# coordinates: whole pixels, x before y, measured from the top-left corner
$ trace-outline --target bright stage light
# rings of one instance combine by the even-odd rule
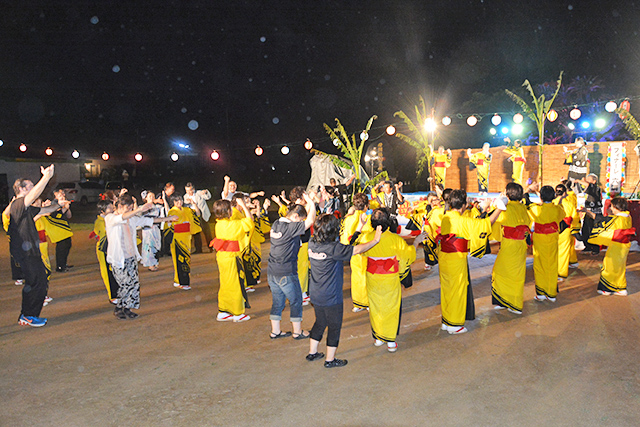
[[[386,133],[391,136],[395,134],[396,133],[396,129],[393,125],[389,125],[386,129]]]
[[[476,125],[478,121],[477,117],[472,115],[467,118],[467,124],[472,127]]]
[[[51,156],[53,154],[53,150],[49,147],[47,147],[45,151],[45,153],[47,156]]]
[[[496,135],[497,133],[496,129],[494,128],[490,128],[489,132],[490,132],[491,135]]]
[[[574,123],[569,123],[567,126],[569,129],[573,131],[574,129],[575,131],[575,127]]]
[[[610,113],[614,112],[617,107],[617,104],[613,101],[608,101],[605,106],[605,110]]]
[[[442,124],[445,126],[449,126],[452,122],[452,119],[448,116],[444,116],[442,120]]]
[[[255,150],[255,154],[258,156],[261,156],[263,153],[263,148],[259,146],[257,146]]]
[[[366,131],[362,131],[360,135],[360,139],[363,141],[365,141],[369,139],[369,136],[367,132]]]
[[[507,134],[509,133],[509,128],[506,126],[505,126],[501,128],[501,133],[506,135]]]
[[[584,121],[581,123],[581,127],[585,129],[588,129],[590,127],[590,123],[588,121]]]
[[[21,143],[19,147],[19,149],[21,152],[25,152],[27,151],[27,147],[26,144],[22,143]]]
[[[606,125],[606,120],[602,118],[600,118],[596,120],[594,125],[595,125],[596,128],[601,129],[605,127]]]
[[[80,155],[80,154],[77,150],[73,150],[72,154],[71,154],[74,159],[78,159]]]
[[[578,108],[574,108],[570,113],[570,118],[574,120],[576,120],[580,118],[582,113],[581,112]]]
[[[312,149],[313,145],[313,144],[308,138],[304,144],[305,149],[310,150]]]
[[[558,117],[558,113],[554,110],[552,108],[547,114],[547,118],[550,122],[554,122]]]
[[[109,156],[110,157],[108,153],[107,152],[103,152],[103,155],[102,153],[101,158],[102,158],[104,162],[105,161],[109,160]]]
[[[516,113],[513,117],[513,122],[517,124],[523,123],[522,122],[524,118],[521,113]]]
[[[175,162],[178,161],[179,157],[179,155],[177,153],[173,152],[170,157],[171,160]]]
[[[428,118],[425,120],[424,127],[425,131],[430,132],[434,132],[436,128],[436,123],[434,119],[432,118]]]
[[[220,155],[215,149],[210,155],[210,156],[213,161],[217,161],[220,157]]]
[[[513,126],[511,130],[514,135],[520,135],[523,131],[523,126],[519,124],[517,124]]]
[[[134,157],[134,159],[138,162],[142,161],[143,157],[141,153],[136,153]]]
[[[491,119],[491,121],[494,126],[498,126],[501,122],[502,120],[500,115],[496,114],[494,114],[494,115]]]
[[[285,155],[289,154],[290,150],[288,146],[287,147],[286,145],[281,148],[281,152],[284,156]]]

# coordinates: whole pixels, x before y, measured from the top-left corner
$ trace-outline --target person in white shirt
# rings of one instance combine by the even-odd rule
[[[198,217],[200,220],[200,224],[206,240],[204,247],[208,247],[209,243],[213,240],[210,227],[208,223],[211,214],[206,201],[211,199],[211,193],[206,189],[196,191],[192,183],[188,182],[185,186],[184,205],[191,208],[195,211],[199,211]],[[202,249],[203,247],[200,233],[193,235],[194,241],[195,253],[202,253]],[[214,248],[209,248],[210,252],[212,252]]]
[[[146,226],[165,221],[173,221],[177,219],[175,216],[154,218],[138,216],[153,207],[153,202],[137,207],[133,198],[130,194],[126,193],[118,197],[116,211],[105,216],[105,222],[107,237],[109,244],[107,250],[107,262],[111,265],[113,274],[119,286],[117,303],[114,314],[118,319],[133,319],[139,316],[130,310],[139,308],[140,302],[140,296],[138,266],[138,262],[141,258],[137,248],[136,239],[136,228]]]

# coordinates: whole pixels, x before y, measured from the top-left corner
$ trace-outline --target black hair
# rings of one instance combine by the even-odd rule
[[[230,218],[232,213],[231,201],[224,199],[216,200],[213,204],[212,208],[212,212],[216,219],[221,219]]]
[[[381,226],[383,232],[390,228],[391,223],[390,222],[390,214],[388,208],[380,208],[374,210],[371,216],[371,226],[376,230],[377,226]]]
[[[117,206],[129,206],[134,205],[134,201],[133,197],[130,193],[126,193],[124,194],[119,196],[117,200]]]
[[[360,210],[361,211],[366,209],[369,205],[369,200],[367,196],[365,194],[361,193],[356,193],[353,198],[353,206],[354,206],[356,210]]]
[[[511,182],[506,185],[505,193],[508,199],[512,201],[520,201],[523,197],[523,192],[524,194],[523,188],[520,184],[513,182]]]
[[[557,197],[561,197],[563,195],[567,192],[567,187],[563,184],[557,184],[555,188],[555,193]]]
[[[176,201],[180,200],[181,201],[183,200],[182,196],[179,193],[175,192],[177,193],[173,193],[169,198],[170,203],[174,206]]]
[[[616,197],[612,199],[611,200],[611,206],[615,208],[620,211],[627,211],[628,209],[628,203],[626,198],[622,197]]]
[[[289,205],[288,211],[286,216],[289,217],[294,214],[297,214],[299,218],[306,219],[307,215],[307,213],[306,208],[302,205],[293,203]]]
[[[555,192],[554,188],[548,185],[544,185],[540,190],[540,197],[543,202],[552,202],[555,197]]]
[[[100,200],[97,204],[98,213],[100,214],[105,212],[109,206],[113,205],[112,204],[111,200]]]
[[[457,189],[450,192],[449,196],[448,201],[450,208],[455,210],[462,209],[467,202],[467,193],[463,190]]]
[[[314,233],[312,237],[312,240],[317,243],[333,242],[337,240],[340,232],[340,222],[333,214],[322,214],[315,219],[314,226]]]
[[[303,196],[305,192],[305,188],[301,186],[296,186],[290,191],[289,195],[289,199],[291,203],[295,203],[297,199],[303,200]]]

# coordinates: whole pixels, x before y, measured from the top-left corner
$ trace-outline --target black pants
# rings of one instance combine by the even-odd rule
[[[11,264],[12,280],[22,280],[23,278],[23,274],[21,268],[21,267],[14,258],[12,255],[10,258]]]
[[[584,217],[582,226],[581,231],[582,240],[585,246],[585,251],[591,251],[595,253],[599,253],[600,249],[599,245],[596,245],[588,243],[588,240],[596,222],[603,219],[603,216],[600,214],[596,214],[596,218],[594,219],[587,215]]]
[[[202,233],[200,233],[193,235],[194,244],[195,250],[198,253],[204,250],[208,250],[209,248],[208,246],[212,239],[211,229],[208,222],[206,221],[200,216],[200,222],[202,229]],[[204,247],[203,247],[201,235],[204,232],[205,240]]]
[[[343,317],[343,303],[337,305],[321,307],[314,304],[314,309],[316,318],[315,322],[310,332],[310,338],[321,342],[324,330],[328,327],[327,338],[327,347],[338,347],[340,336]]]
[[[30,256],[20,259],[20,263],[25,282],[22,291],[22,309],[21,313],[26,316],[32,316],[39,317],[43,306],[44,300],[47,294],[48,286],[47,272],[40,256]]]
[[[69,237],[56,243],[56,263],[57,269],[63,269],[67,267],[67,261],[68,257],[72,244],[71,237]]]

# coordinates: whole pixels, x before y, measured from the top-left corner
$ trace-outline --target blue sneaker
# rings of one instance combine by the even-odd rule
[[[47,318],[41,318],[33,316],[28,316],[20,315],[19,321],[18,323],[23,326],[28,325],[34,327],[41,327],[47,324]]]

